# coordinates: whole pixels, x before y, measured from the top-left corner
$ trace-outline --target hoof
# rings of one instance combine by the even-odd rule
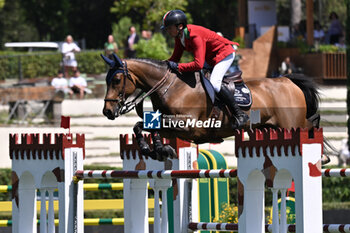
[[[321,162],[322,166],[323,166],[327,164],[331,161],[329,157],[330,156],[325,155],[327,154],[322,154],[321,158]]]
[[[160,161],[166,161],[169,157],[170,159],[177,158],[177,154],[175,150],[171,146],[167,145],[161,148],[158,148],[158,150],[154,150],[152,151],[148,154],[152,159]]]
[[[142,155],[150,155],[151,151],[149,146],[147,145],[149,144],[144,144],[146,145],[140,145],[140,150]]]
[[[164,146],[162,150],[163,152],[163,156],[167,158],[171,158],[172,159],[177,157],[177,154],[174,148],[173,148],[169,145],[165,145],[167,146]]]
[[[149,157],[153,159],[153,160],[164,161],[164,160],[160,153],[155,152],[157,151],[152,151],[149,153]]]

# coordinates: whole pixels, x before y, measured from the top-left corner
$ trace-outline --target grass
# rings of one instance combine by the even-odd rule
[[[5,124],[9,115],[7,111],[0,111],[0,124]]]
[[[321,110],[320,112],[322,118],[322,115],[347,115],[347,110],[345,109],[343,110]]]
[[[325,121],[321,121],[320,126],[323,127],[327,126],[340,127],[347,127],[347,122],[339,122]]]
[[[347,138],[345,137],[326,137],[327,140],[341,140]]]
[[[321,102],[346,102],[346,99],[340,98],[321,98]]]
[[[325,202],[327,203],[323,203],[323,210],[331,210],[346,209],[350,209],[350,202],[333,202],[329,203]]]

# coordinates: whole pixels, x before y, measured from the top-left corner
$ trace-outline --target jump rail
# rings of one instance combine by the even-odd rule
[[[196,223],[193,222],[189,223],[189,229],[193,231],[201,230],[222,231],[238,231],[238,224],[222,223],[206,223],[202,222]],[[323,231],[327,233],[339,232],[350,233],[350,224],[323,224]],[[287,225],[288,232],[296,232],[296,230],[295,225],[289,224],[291,225]],[[265,226],[265,232],[273,232],[272,229],[273,229],[273,225],[268,224],[266,225]]]
[[[127,171],[109,170],[90,170],[86,171],[80,170],[76,172],[76,176],[78,180],[98,178],[99,179],[104,178],[109,179],[113,178],[132,179],[162,179],[185,178],[189,179],[206,178],[224,178],[237,177],[237,169],[225,169],[223,170],[145,170],[137,171],[131,170]]]
[[[77,171],[75,175],[78,180],[89,179],[99,179],[103,178],[108,179],[116,178],[127,179],[161,179],[184,178],[190,179],[205,178],[232,178],[237,177],[237,169],[226,169],[224,170],[147,170],[137,171],[131,170],[127,171],[111,170],[81,170]],[[342,169],[334,168],[336,169],[322,169],[322,177],[350,177],[350,168],[346,168]]]
[[[342,169],[338,168],[333,168],[335,169],[322,169],[322,176],[325,177],[350,177],[350,168],[346,168]]]

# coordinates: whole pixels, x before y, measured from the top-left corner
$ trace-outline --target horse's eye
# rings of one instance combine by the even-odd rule
[[[115,76],[117,77],[114,77],[112,81],[114,85],[115,84],[117,85],[120,84],[121,80],[121,77]]]

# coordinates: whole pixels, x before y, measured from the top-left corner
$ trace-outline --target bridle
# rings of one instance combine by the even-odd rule
[[[106,78],[107,84],[108,85],[110,85],[114,76],[119,73],[122,73],[123,75],[123,83],[122,92],[119,93],[118,98],[115,99],[107,98],[104,99],[105,102],[117,102],[117,103],[121,108],[125,101],[125,96],[126,80],[127,78],[132,81],[130,74],[128,73],[127,64],[124,60],[122,67],[121,65],[119,68],[111,68],[107,74]]]
[[[106,78],[107,84],[109,86],[114,76],[118,73],[122,73],[123,75],[123,85],[122,90],[119,94],[117,99],[105,98],[104,101],[107,102],[115,102],[119,106],[118,111],[116,115],[122,115],[131,111],[132,110],[140,103],[146,98],[159,89],[165,82],[167,77],[170,72],[169,68],[161,80],[156,83],[147,93],[141,92],[134,98],[130,101],[126,102],[125,94],[126,84],[127,78],[131,81],[136,85],[132,79],[131,76],[128,71],[126,61],[123,61],[123,65],[118,68],[111,68],[108,73]]]

